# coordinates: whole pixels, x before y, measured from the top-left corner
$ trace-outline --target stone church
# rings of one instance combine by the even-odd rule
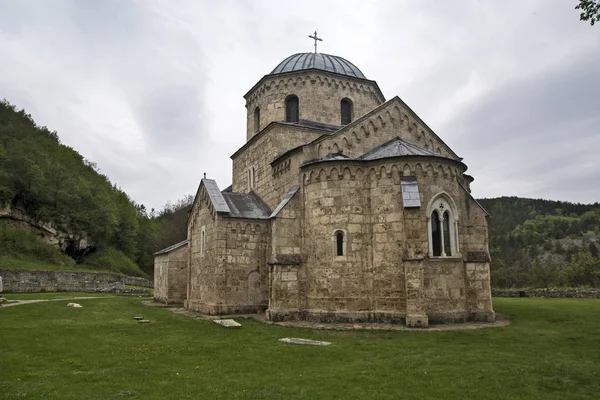
[[[494,321],[490,284],[490,261],[488,249],[487,213],[470,194],[471,178],[462,159],[397,96],[386,101],[376,81],[367,79],[360,69],[344,58],[315,52],[290,55],[260,80],[245,94],[247,113],[246,143],[231,156],[233,167],[232,185],[222,190],[213,179],[201,179],[189,217],[187,242],[176,245],[187,257],[186,269],[175,263],[185,276],[170,280],[186,287],[185,308],[212,315],[265,312],[270,321],[303,320],[326,322],[389,322],[424,328],[433,322]],[[156,270],[155,285],[168,286],[168,250],[159,253],[162,267]],[[161,300],[169,301],[167,287],[160,287]]]

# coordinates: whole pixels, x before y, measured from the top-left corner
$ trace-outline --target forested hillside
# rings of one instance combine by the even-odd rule
[[[185,222],[182,229],[182,214],[187,215],[186,209],[190,199],[184,199],[174,206],[170,206],[155,216],[153,210],[149,212],[144,206],[131,200],[126,193],[110,182],[108,178],[99,172],[94,163],[84,159],[77,151],[60,143],[57,133],[40,126],[23,110],[19,111],[12,105],[3,100],[0,104],[0,206],[7,206],[23,210],[35,220],[50,224],[61,232],[66,232],[73,237],[89,237],[94,246],[83,254],[71,254],[79,262],[86,261],[87,255],[101,263],[122,263],[124,258],[130,259],[147,273],[151,273],[153,265],[153,252],[175,240],[185,239]],[[177,220],[173,227],[172,220]]]
[[[494,199],[484,199],[478,200],[490,214],[489,225],[490,249],[492,260],[492,284],[496,287],[600,286],[600,203],[589,205],[564,202],[513,197],[503,197]]]

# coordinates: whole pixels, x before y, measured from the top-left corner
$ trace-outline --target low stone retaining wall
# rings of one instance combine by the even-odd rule
[[[133,288],[126,288],[125,285],[153,288],[153,283],[146,279],[115,274],[108,273],[77,271],[55,271],[0,269],[0,275],[3,279],[4,292],[23,293],[72,291],[77,292],[111,292],[123,294],[145,294],[148,290]]]
[[[600,299],[600,289],[492,289],[492,297],[526,297],[549,298],[587,298]]]

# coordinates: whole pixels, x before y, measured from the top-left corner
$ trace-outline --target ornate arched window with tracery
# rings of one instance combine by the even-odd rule
[[[456,257],[460,256],[458,234],[458,211],[454,203],[448,195],[444,194],[439,194],[430,201],[427,211],[429,248],[429,257]]]

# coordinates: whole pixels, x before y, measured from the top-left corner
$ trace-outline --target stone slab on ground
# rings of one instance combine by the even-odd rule
[[[320,346],[328,346],[332,344],[331,342],[319,341],[306,339],[298,338],[283,338],[278,340],[281,342],[291,344],[307,345]]]
[[[241,324],[232,319],[222,319],[218,320],[214,320],[212,321],[222,326],[230,328],[237,327],[241,327]]]

